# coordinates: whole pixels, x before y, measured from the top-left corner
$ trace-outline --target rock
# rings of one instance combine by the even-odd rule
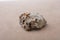
[[[35,13],[31,13],[25,12],[27,13],[24,13],[19,16],[20,22],[21,27],[28,31],[35,29],[40,29],[44,26],[46,25],[46,21],[42,15]]]

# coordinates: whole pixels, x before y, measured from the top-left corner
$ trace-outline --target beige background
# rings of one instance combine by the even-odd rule
[[[0,40],[60,40],[60,0],[23,0],[21,1],[15,1],[11,2],[10,0],[10,2],[6,1],[4,2],[0,2]],[[29,32],[23,30],[19,24],[19,15],[23,12],[27,12],[25,11],[30,12],[37,12],[44,16],[44,17],[47,21],[47,23],[46,27],[41,30],[37,31],[33,31]]]

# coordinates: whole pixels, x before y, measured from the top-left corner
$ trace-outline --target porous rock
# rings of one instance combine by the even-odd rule
[[[40,29],[44,26],[46,25],[46,21],[43,16],[38,13],[31,13],[25,12],[27,13],[22,13],[19,17],[20,21],[19,19],[21,27],[28,31],[35,29]]]

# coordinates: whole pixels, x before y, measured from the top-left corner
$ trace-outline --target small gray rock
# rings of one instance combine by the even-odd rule
[[[21,27],[28,31],[35,29],[41,29],[42,27],[46,25],[46,21],[42,15],[35,13],[29,13],[28,12],[21,14],[19,17],[20,21],[20,25],[23,26]]]

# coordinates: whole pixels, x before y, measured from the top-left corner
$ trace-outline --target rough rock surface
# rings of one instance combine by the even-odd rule
[[[46,25],[46,21],[43,17],[43,16],[37,13],[31,13],[25,12],[27,13],[24,13],[19,16],[20,20],[20,24],[25,30],[29,31],[35,29],[33,30],[39,29],[43,28],[42,27]]]

